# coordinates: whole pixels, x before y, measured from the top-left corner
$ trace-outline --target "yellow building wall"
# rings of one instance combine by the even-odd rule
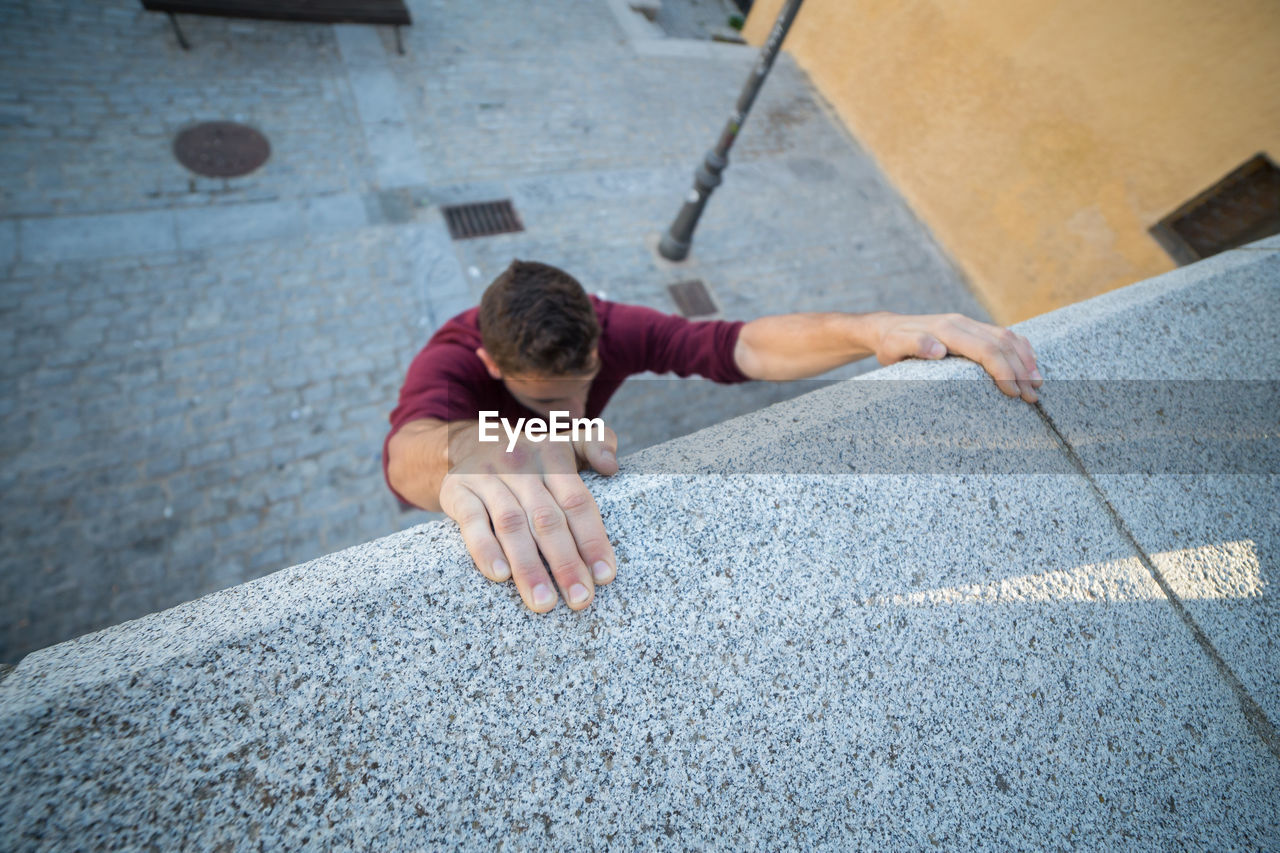
[[[1259,151],[1280,156],[1280,3],[1275,0],[1015,0],[806,0],[785,44],[847,125],[962,269],[997,322],[1010,323],[1164,272],[1176,265],[1148,233],[1150,227]],[[756,0],[743,34],[755,45],[765,40],[783,0]]]

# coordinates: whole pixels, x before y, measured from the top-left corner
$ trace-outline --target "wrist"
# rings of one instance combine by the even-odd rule
[[[899,316],[893,312],[883,311],[878,311],[859,315],[855,315],[859,321],[855,326],[855,339],[851,342],[855,349],[873,355],[879,355],[885,338],[891,326]]]
[[[448,423],[448,438],[444,445],[445,459],[445,472],[451,471],[473,454],[482,448],[479,443],[478,421],[453,421]]]

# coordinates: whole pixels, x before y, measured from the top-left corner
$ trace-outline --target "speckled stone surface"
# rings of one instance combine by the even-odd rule
[[[1025,332],[1038,340],[1047,375],[1066,375],[1091,381],[1071,383],[1066,395],[1045,394],[1043,407],[1082,459],[1114,510],[1274,726],[1280,719],[1280,609],[1275,590],[1280,587],[1280,320],[1280,237],[1273,237],[1098,299],[1108,309],[1104,317],[1090,304],[1075,306],[1025,323]],[[1178,411],[1197,432],[1169,428]],[[1167,463],[1150,467],[1162,450]]]
[[[1008,473],[998,454],[967,455],[965,473],[812,473],[806,459],[856,445],[857,412],[898,420],[903,433],[930,436],[928,424],[964,422],[975,404],[867,380],[839,384],[691,438],[629,456],[615,479],[589,478],[620,558],[618,577],[585,612],[528,613],[510,588],[480,578],[451,523],[426,524],[29,656],[0,683],[0,846],[18,849],[112,848],[207,849],[600,849],[1103,848],[1257,849],[1280,846],[1280,762],[1242,711],[1238,695],[1167,598],[1105,503],[1037,411],[986,387],[985,420],[971,420],[975,446],[983,448],[982,423],[1041,459],[1037,473]],[[1176,299],[1154,314],[1117,299],[1029,329],[1045,353],[1046,374],[1080,375],[1124,335],[1092,336],[1104,323],[1195,322]],[[773,473],[719,473],[692,464],[673,474],[672,458],[695,459],[710,446],[771,457]],[[978,368],[954,362],[898,366],[875,378],[968,381]],[[1229,524],[1210,534],[1242,538]]]

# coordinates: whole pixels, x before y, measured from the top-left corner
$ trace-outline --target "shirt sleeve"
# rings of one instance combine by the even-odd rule
[[[614,303],[610,318],[611,338],[617,341],[629,372],[673,373],[682,377],[698,375],[719,383],[737,383],[751,381],[735,364],[734,351],[744,321],[690,321],[677,315],[665,314],[650,308]]]
[[[490,378],[481,370],[478,376],[468,363],[476,357],[464,348],[451,343],[425,347],[412,362],[400,392],[399,403],[389,416],[393,433],[409,421],[425,418],[433,418],[445,421],[475,419],[480,408],[475,390]]]

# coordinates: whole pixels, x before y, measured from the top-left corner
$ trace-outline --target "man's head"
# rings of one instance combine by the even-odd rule
[[[596,350],[600,331],[594,308],[579,282],[564,271],[550,265],[516,260],[489,285],[481,300],[479,319],[482,346],[477,352],[493,378],[503,380],[510,392],[526,407],[545,414],[553,410],[569,410],[572,417],[582,417],[590,381],[599,368]]]

